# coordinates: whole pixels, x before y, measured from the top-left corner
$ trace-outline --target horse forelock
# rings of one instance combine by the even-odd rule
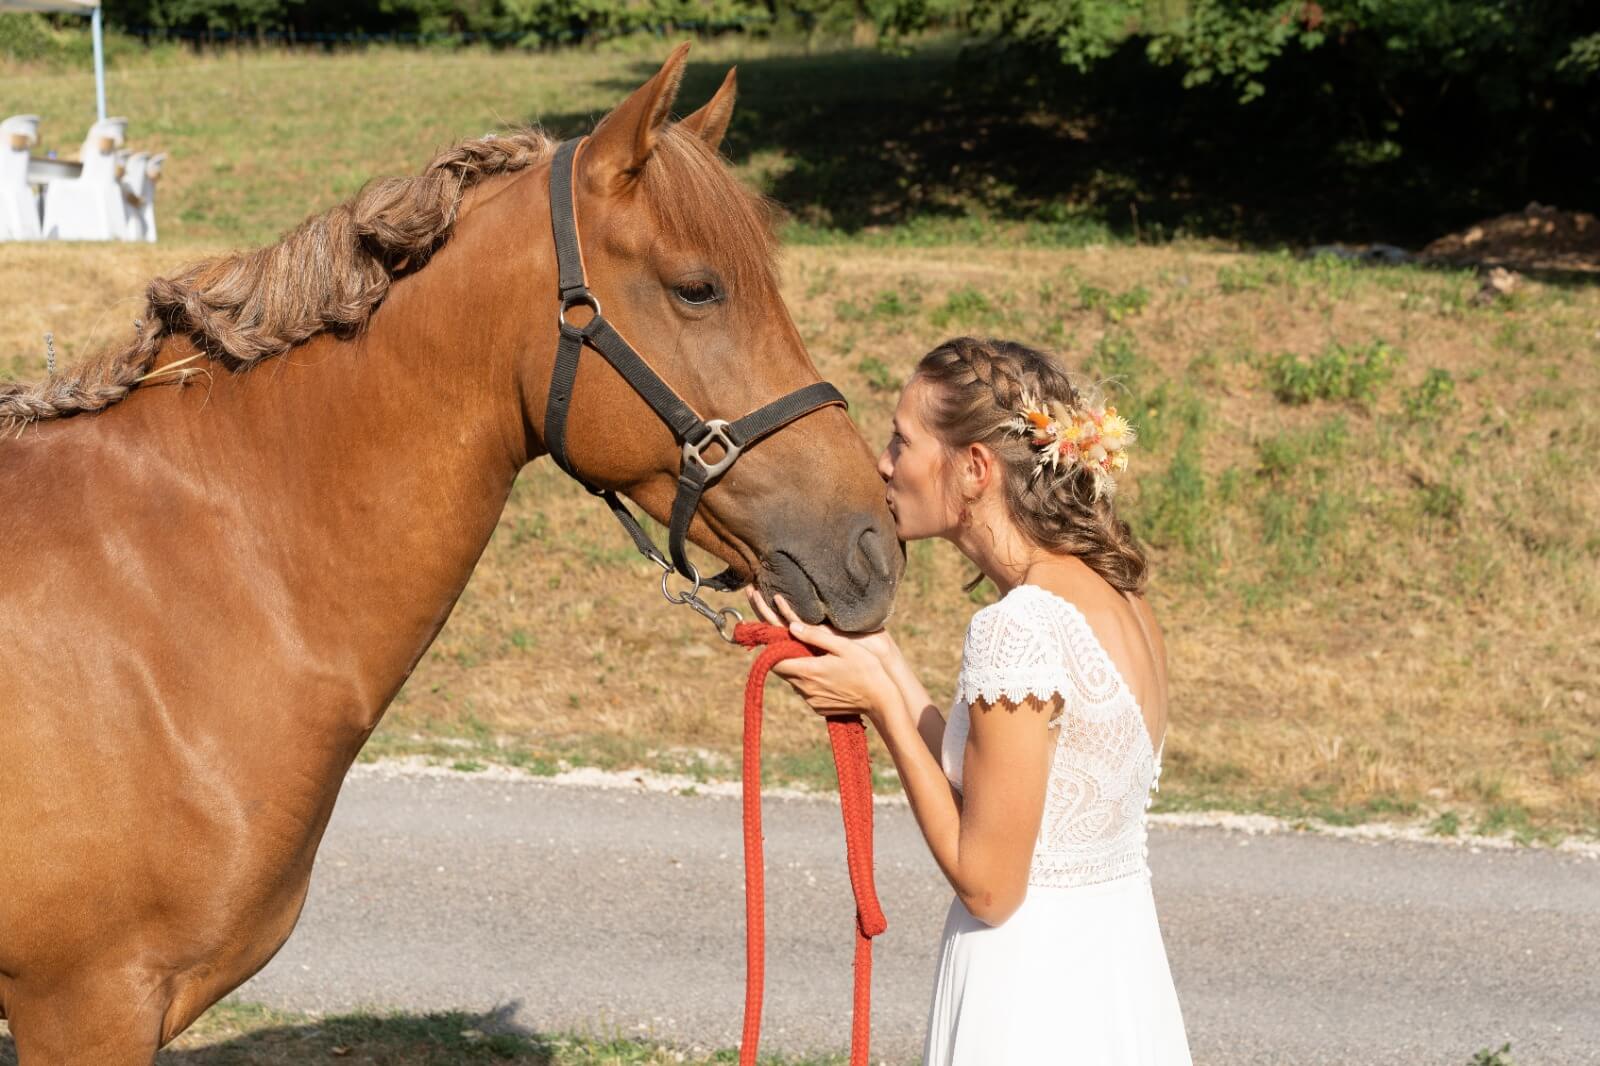
[[[661,131],[651,157],[639,172],[639,182],[662,235],[682,245],[702,247],[726,275],[725,281],[736,289],[755,292],[775,281],[776,238],[773,227],[774,212],[770,203],[738,182],[721,157],[695,134],[673,125]]]

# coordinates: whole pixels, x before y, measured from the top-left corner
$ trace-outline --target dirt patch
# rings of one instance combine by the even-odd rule
[[[1481,222],[1460,232],[1437,239],[1425,247],[1419,255],[1422,260],[1458,265],[1504,266],[1522,270],[1555,270],[1600,273],[1600,220],[1592,214],[1530,203],[1525,209]]]

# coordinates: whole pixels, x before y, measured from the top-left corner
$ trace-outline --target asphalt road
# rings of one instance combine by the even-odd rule
[[[326,837],[300,927],[276,959],[234,997],[290,1009],[332,1012],[361,1008],[482,1011],[531,1030],[648,1036],[689,1047],[737,1044],[743,996],[743,892],[738,801],[732,798],[577,788],[526,780],[388,775],[368,770],[348,781]],[[1477,1050],[1510,1042],[1518,1066],[1600,1063],[1600,861],[1555,852],[1340,840],[1308,834],[1251,835],[1220,829],[1156,828],[1150,843],[1157,905],[1197,1064],[1465,1066]],[[766,805],[769,961],[763,1049],[796,1052],[847,1048],[852,917],[838,809],[824,800],[769,800]],[[878,883],[891,926],[874,951],[874,1060],[917,1063],[939,935],[950,896],[904,806],[880,806],[877,824]]]

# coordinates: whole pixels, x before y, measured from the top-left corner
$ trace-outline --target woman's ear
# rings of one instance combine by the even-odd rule
[[[999,472],[998,459],[992,450],[982,443],[974,442],[968,446],[964,459],[963,470],[965,495],[972,499],[977,499],[984,495]]]

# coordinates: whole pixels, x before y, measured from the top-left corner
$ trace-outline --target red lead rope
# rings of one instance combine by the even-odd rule
[[[814,654],[809,647],[793,639],[786,628],[760,623],[739,623],[734,630],[734,641],[747,647],[766,646],[753,664],[746,687],[742,782],[746,886],[747,988],[739,1066],[756,1064],[764,986],[764,862],[760,799],[760,745],[764,685],[768,672],[779,661]],[[859,715],[829,717],[828,728],[840,789],[849,874],[856,905],[853,1020],[851,1038],[851,1066],[867,1066],[870,1035],[871,938],[885,931],[887,924],[875,891],[872,853],[873,807],[866,729]]]

